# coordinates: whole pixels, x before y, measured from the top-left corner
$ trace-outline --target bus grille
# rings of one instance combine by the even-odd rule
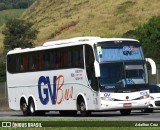
[[[155,105],[158,106],[160,106],[160,101],[155,101]]]

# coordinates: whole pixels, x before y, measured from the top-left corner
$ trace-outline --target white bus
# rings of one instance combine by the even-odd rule
[[[49,111],[58,111],[62,115],[76,115],[79,110],[82,116],[90,115],[93,111],[100,111],[119,110],[122,115],[129,115],[132,109],[136,109],[147,108],[150,100],[149,96],[148,79],[146,64],[146,61],[144,57],[140,43],[136,40],[132,39],[116,38],[85,37],[78,37],[64,40],[52,41],[44,43],[43,46],[32,48],[20,49],[22,48],[17,48],[8,52],[7,57],[7,75],[8,97],[10,109],[17,110],[22,110],[23,114],[32,116],[42,114]]]

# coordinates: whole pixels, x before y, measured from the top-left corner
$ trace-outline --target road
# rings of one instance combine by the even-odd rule
[[[66,117],[60,116],[59,112],[52,112],[46,113],[46,115],[45,116],[31,117],[33,118],[43,118],[47,119],[51,118],[50,119],[54,117],[54,119],[64,119],[79,120],[83,119],[88,120],[95,120],[93,119],[98,120],[108,120],[115,121],[113,120],[120,121],[160,121],[160,112],[158,109],[156,112],[156,110],[152,113],[142,113],[139,111],[132,111],[131,115],[127,116],[122,116],[121,117],[120,112],[116,111],[118,112],[93,112],[91,116],[87,117],[81,117],[79,113],[78,115],[74,117],[70,116],[71,117]],[[14,118],[19,119],[24,118],[29,119],[30,117],[27,117],[23,116],[21,112],[19,111],[12,111],[2,112],[1,110],[0,115],[0,119],[16,119]]]

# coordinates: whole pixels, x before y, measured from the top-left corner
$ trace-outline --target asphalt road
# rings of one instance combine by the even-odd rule
[[[160,121],[160,111],[158,110],[156,110],[152,113],[141,113],[141,111],[137,111],[132,111],[131,115],[127,116],[121,116],[119,111],[113,112],[93,112],[91,116],[87,117],[81,117],[79,113],[78,114],[78,115],[73,117],[71,116],[66,117],[60,116],[59,112],[50,112],[45,114],[47,115],[43,116],[39,116],[31,117],[34,118],[41,118],[46,119],[50,118],[59,119],[68,119],[79,120],[83,119],[90,120],[90,119],[94,120],[108,120],[115,121],[113,120],[124,121]],[[1,110],[0,115],[0,119],[17,119],[26,118],[32,118],[30,117],[26,117],[22,115],[22,112],[18,111],[12,111],[2,112]]]

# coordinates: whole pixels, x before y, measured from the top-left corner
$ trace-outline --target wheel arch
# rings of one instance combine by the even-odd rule
[[[22,95],[20,99],[20,100],[19,104],[20,102],[20,106],[22,102],[25,101],[28,106],[28,101],[26,97],[27,96]]]
[[[86,107],[86,110],[88,110],[88,106],[87,101],[84,94],[83,93],[79,93],[77,97],[76,103],[77,105],[77,110],[79,110],[79,103],[81,99],[83,99],[85,103]]]

